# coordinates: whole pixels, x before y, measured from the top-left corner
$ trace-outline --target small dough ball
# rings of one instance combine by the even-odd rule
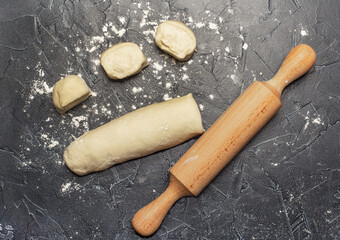
[[[80,77],[75,75],[71,75],[61,79],[54,85],[52,97],[53,99],[53,103],[57,111],[61,114],[63,114],[79,104],[85,100],[91,95],[91,91],[84,80]]]
[[[191,94],[185,96],[160,103],[154,104],[138,109],[86,133],[81,136],[69,145],[65,151],[63,157],[68,167],[76,174],[81,175],[104,170],[116,164],[151,154],[152,153],[175,146],[204,132],[201,117],[197,104]]]
[[[188,28],[185,24],[179,21],[170,20],[164,22],[159,25],[156,32],[155,39],[157,45],[160,49],[169,54],[175,58],[180,61],[185,61],[189,59],[192,55],[195,50],[196,46],[196,38],[192,30]]]
[[[125,43],[120,43],[112,46],[102,53],[101,58],[101,64],[108,76],[112,79],[122,79],[136,74],[140,72],[144,68],[149,64],[145,56],[139,47],[139,46],[134,43],[128,42],[123,42]]]

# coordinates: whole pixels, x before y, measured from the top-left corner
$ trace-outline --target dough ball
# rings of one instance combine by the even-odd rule
[[[63,114],[79,104],[85,100],[91,95],[91,91],[84,80],[78,76],[74,75],[71,75],[61,79],[54,85],[52,97],[53,99],[53,103],[56,109],[59,113]]]
[[[129,42],[120,43],[112,46],[102,53],[101,58],[101,64],[108,76],[112,79],[122,79],[136,74],[140,72],[144,68],[148,65],[147,59],[139,47],[139,46],[134,43]]]
[[[175,58],[180,61],[185,61],[189,59],[192,55],[196,47],[196,38],[193,32],[183,23],[178,21],[170,20],[171,21],[166,21],[160,24],[157,29],[155,37],[155,40],[158,47]]]
[[[165,149],[170,148],[196,136],[203,133],[203,129],[201,117],[197,104],[191,94],[160,103],[154,104],[138,109],[88,132],[81,136],[69,145],[64,153],[64,159],[68,167],[76,174],[81,175],[104,170],[116,164],[147,155]]]

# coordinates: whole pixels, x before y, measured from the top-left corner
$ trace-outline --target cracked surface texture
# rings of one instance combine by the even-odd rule
[[[282,96],[282,107],[276,115],[197,198],[185,198],[178,201],[170,211],[160,228],[150,239],[340,239],[340,45],[339,0],[294,0],[228,1],[216,0],[180,1],[44,0],[0,0],[0,164],[0,239],[140,239],[131,226],[131,220],[136,211],[162,193],[168,184],[168,170],[196,140],[191,140],[179,146],[142,158],[115,166],[102,172],[79,177],[68,170],[62,159],[62,154],[68,144],[85,132],[135,109],[149,104],[192,93],[200,107],[204,126],[208,128],[237,97],[255,80],[267,80],[272,77],[291,48],[300,43],[310,44],[317,53],[317,64],[308,74],[286,88]],[[100,65],[100,54],[111,45],[127,41],[136,43],[147,56],[150,66],[137,75],[117,83],[109,79]],[[197,36],[197,50],[188,62],[177,62],[157,48],[154,42],[155,29],[163,20],[182,20]],[[63,116],[55,112],[51,97],[52,87],[60,78],[72,74],[80,74],[94,93],[92,97]]]

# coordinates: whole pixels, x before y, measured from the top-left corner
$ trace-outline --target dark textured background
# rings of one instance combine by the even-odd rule
[[[340,0],[237,0],[166,1],[60,0],[0,0],[0,239],[140,239],[131,226],[131,219],[136,211],[159,195],[167,186],[169,169],[192,144],[192,140],[174,148],[116,166],[100,173],[79,177],[68,170],[62,159],[62,152],[72,140],[86,131],[140,107],[192,92],[201,109],[204,125],[207,129],[229,105],[255,80],[267,80],[271,78],[291,48],[300,43],[310,44],[317,53],[316,65],[308,74],[286,88],[282,96],[282,108],[270,122],[197,198],[182,198],[171,210],[158,231],[151,239],[340,239],[340,41]],[[139,74],[124,81],[110,81],[98,63],[100,53],[111,45],[124,41],[131,41],[140,45],[151,64]],[[197,51],[189,62],[179,63],[162,53],[153,42],[153,34],[158,24],[167,19],[177,19],[187,24],[197,36]],[[51,88],[56,81],[68,74],[80,74],[96,94],[64,116],[56,112],[51,101]]]

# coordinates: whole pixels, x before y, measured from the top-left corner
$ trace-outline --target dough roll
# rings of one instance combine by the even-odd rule
[[[68,167],[75,173],[79,175],[83,175],[104,170],[116,164],[151,154],[164,149],[170,148],[198,135],[204,133],[200,112],[191,93],[186,96],[155,104],[150,105],[134,111],[101,126],[82,135],[68,146],[64,153],[64,159]]]

